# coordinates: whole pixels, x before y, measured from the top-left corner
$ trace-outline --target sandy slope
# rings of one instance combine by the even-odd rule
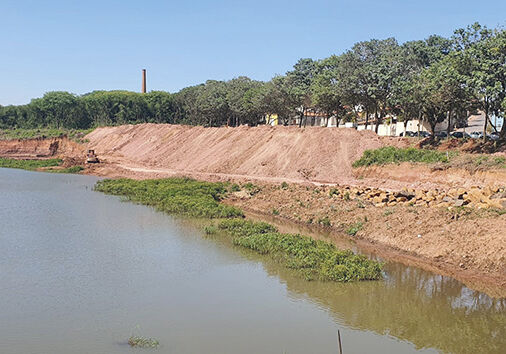
[[[506,177],[506,171],[489,171],[472,173],[456,168],[439,171],[427,166],[406,166],[371,167],[353,170],[352,163],[361,157],[365,150],[390,145],[404,147],[417,142],[409,139],[381,137],[370,131],[357,131],[352,129],[309,127],[302,129],[295,127],[272,127],[268,126],[228,128],[209,128],[162,124],[142,124],[99,128],[86,136],[90,146],[106,164],[93,167],[91,173],[112,177],[151,178],[160,178],[176,175],[184,175],[196,178],[213,180],[244,179],[268,182],[311,182],[315,183],[359,185],[395,190],[406,188],[424,189],[469,187],[473,185],[501,184]]]
[[[345,129],[310,128],[302,129],[295,127],[268,127],[210,128],[167,125],[143,124],[141,125],[98,128],[86,137],[90,141],[89,146],[97,151],[98,155],[138,172],[181,172],[243,176],[248,177],[283,178],[294,181],[310,180],[319,182],[340,183],[353,178],[351,163],[362,155],[364,150],[377,148],[384,145],[383,140],[371,132],[359,132],[355,130]]]

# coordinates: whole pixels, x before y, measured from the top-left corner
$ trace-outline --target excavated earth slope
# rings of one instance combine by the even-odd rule
[[[89,147],[105,158],[122,166],[137,167],[137,171],[142,171],[141,167],[148,167],[171,170],[183,173],[207,173],[250,177],[281,178],[294,181],[310,180],[318,182],[343,183],[353,178],[351,163],[362,156],[363,150],[379,148],[384,145],[380,137],[369,131],[360,132],[352,129],[334,129],[313,127],[302,129],[295,127],[272,127],[268,126],[228,128],[209,128],[162,124],[141,124],[99,128],[85,136],[89,141]],[[157,170],[144,170],[145,172]]]
[[[40,159],[57,157],[64,158],[73,158],[82,160],[84,163],[85,150],[85,146],[82,145],[70,140],[66,137],[59,137],[57,138],[44,138],[24,139],[0,140],[0,157],[19,159]]]

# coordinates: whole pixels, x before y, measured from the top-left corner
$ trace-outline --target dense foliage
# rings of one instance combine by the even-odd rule
[[[363,120],[376,126],[395,117],[399,120],[424,119],[434,130],[437,123],[449,118],[452,126],[466,121],[470,113],[480,110],[486,114],[484,130],[497,130],[489,116],[505,117],[506,107],[506,32],[503,28],[489,29],[476,23],[466,28],[456,30],[451,39],[433,35],[424,40],[415,40],[400,44],[393,38],[360,42],[344,53],[315,61],[309,58],[300,59],[285,75],[276,76],[268,82],[260,82],[241,76],[228,81],[209,80],[203,84],[185,88],[174,94],[158,91],[143,94],[124,91],[96,91],[80,96],[65,92],[48,92],[43,97],[34,99],[27,105],[0,107],[0,128],[50,128],[85,129],[101,125],[150,122],[161,123],[179,123],[210,126],[237,126],[241,124],[257,125],[271,114],[277,114],[280,124],[314,125],[316,115],[328,118],[332,116],[337,118],[337,123],[352,120]],[[506,123],[500,132],[501,139],[506,139]]]
[[[364,256],[358,255],[348,250],[339,250],[331,243],[296,234],[286,234],[280,233],[272,226],[266,223],[249,221],[241,219],[223,220],[218,224],[218,228],[226,231],[234,236],[234,244],[243,247],[253,250],[261,254],[267,255],[279,261],[289,268],[297,270],[303,274],[306,279],[311,280],[315,279],[320,280],[345,282],[363,280],[375,280],[381,278],[382,264],[376,261],[370,260]]]
[[[104,180],[97,182],[95,190],[114,195],[124,196],[134,202],[146,205],[152,206],[158,210],[173,214],[186,215],[196,217],[219,218],[225,218],[243,216],[242,212],[236,208],[225,205],[219,202],[227,191],[223,183],[201,182],[186,178],[167,178],[169,179],[146,180],[140,181],[128,179]]]
[[[434,150],[419,149],[413,148],[397,148],[392,146],[388,146],[377,149],[364,151],[363,156],[358,160],[353,163],[353,167],[357,167],[375,165],[380,165],[392,163],[411,162],[429,163],[444,162],[448,162],[451,157],[455,153],[447,154],[448,153]]]

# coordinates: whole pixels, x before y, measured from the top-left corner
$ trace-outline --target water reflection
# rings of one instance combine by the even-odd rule
[[[328,311],[338,324],[360,330],[373,331],[381,335],[390,335],[400,340],[412,342],[417,349],[434,348],[442,352],[455,353],[503,353],[506,346],[506,299],[494,299],[482,293],[470,289],[455,279],[435,274],[413,267],[409,267],[396,263],[386,263],[384,281],[365,282],[342,284],[327,282],[306,282],[294,271],[281,267],[275,262],[244,249],[237,249],[243,256],[261,263],[268,274],[279,279],[284,283],[293,298],[306,298]],[[215,236],[216,242],[230,243],[226,236]]]

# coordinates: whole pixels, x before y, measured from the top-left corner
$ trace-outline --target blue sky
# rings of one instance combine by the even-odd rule
[[[141,68],[148,69],[148,90],[163,90],[174,92],[186,86],[197,84],[208,79],[229,79],[243,74],[257,80],[269,80],[273,75],[285,73],[301,57],[321,58],[347,50],[357,41],[394,36],[401,42],[413,39],[422,39],[431,34],[451,35],[453,30],[477,21],[490,27],[506,24],[506,0],[473,1],[463,0],[381,0],[329,1],[319,0],[263,1],[214,1],[194,0],[184,1],[118,0],[56,1],[0,0],[0,104],[22,104],[53,90],[64,90],[79,94],[99,89],[121,89],[140,91]]]

